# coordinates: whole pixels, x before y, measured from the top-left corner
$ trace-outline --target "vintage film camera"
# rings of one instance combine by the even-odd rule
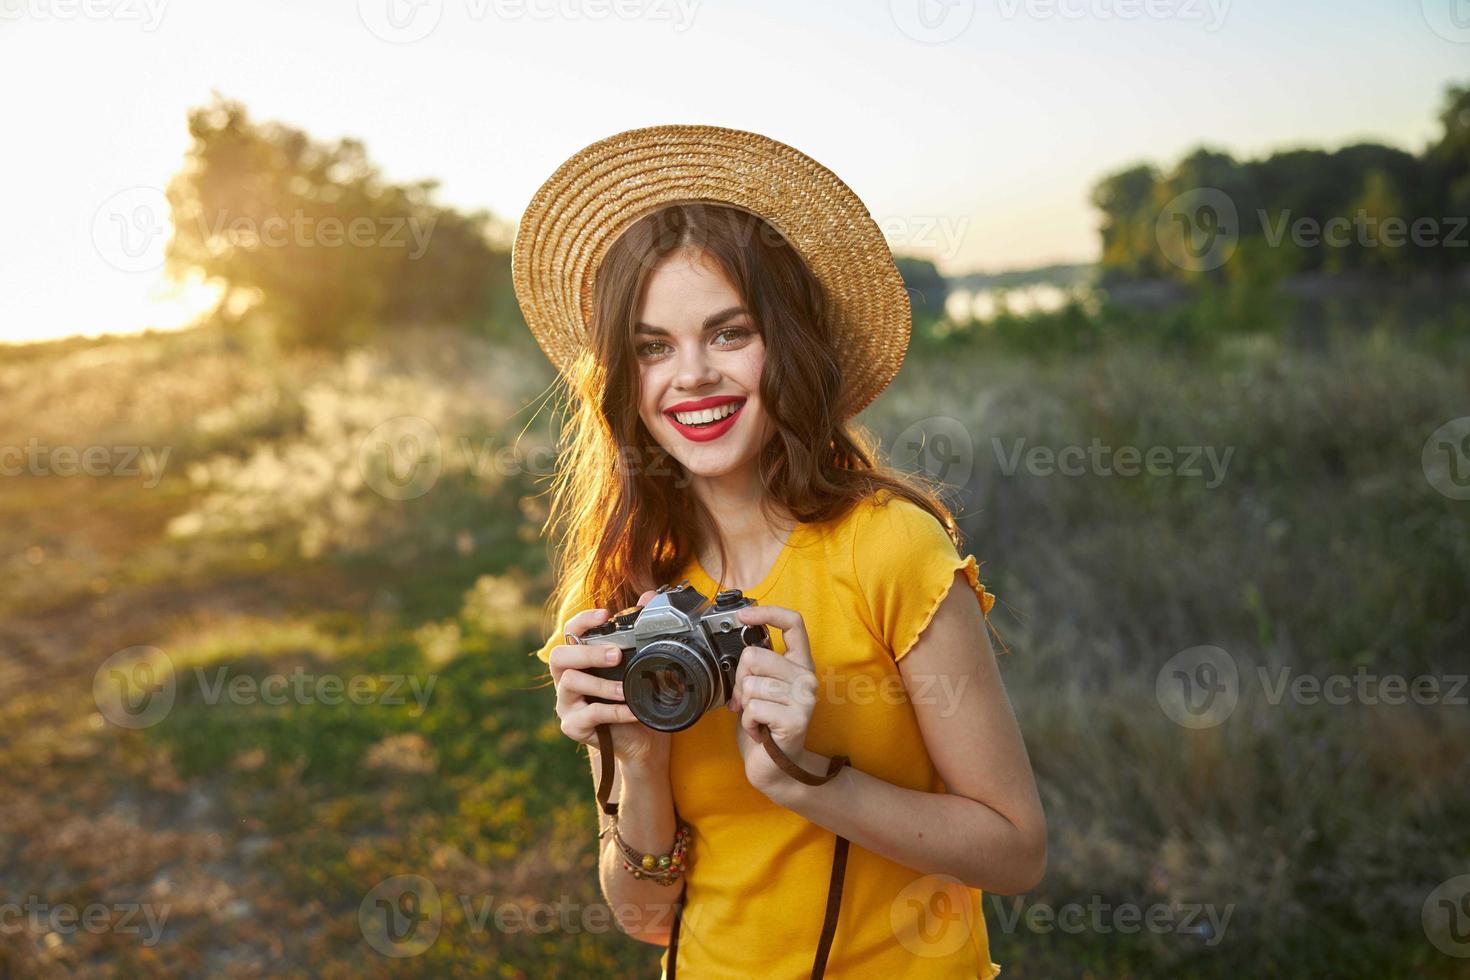
[[[720,590],[711,601],[686,582],[662,586],[644,608],[631,607],[583,633],[580,642],[612,644],[625,651],[620,663],[609,667],[588,669],[587,673],[624,682],[624,700],[639,721],[656,731],[675,732],[690,727],[711,708],[725,705],[731,695],[742,651],[746,646],[770,647],[770,632],[764,624],[742,624],[735,613],[742,608],[756,603],[737,589]]]

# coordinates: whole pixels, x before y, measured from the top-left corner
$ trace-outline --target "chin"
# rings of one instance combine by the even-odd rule
[[[717,453],[703,454],[674,454],[686,471],[690,476],[711,479],[719,478],[741,471],[754,463],[754,455],[745,453],[735,454],[722,450]]]
[[[737,441],[729,442],[729,436],[704,445],[692,443],[661,419],[656,427],[648,426],[648,417],[644,416],[645,426],[649,428],[660,447],[682,467],[688,478],[719,479],[745,471],[757,465],[759,446],[748,433],[739,433]],[[766,435],[770,435],[768,423],[762,416],[751,421],[757,421]]]

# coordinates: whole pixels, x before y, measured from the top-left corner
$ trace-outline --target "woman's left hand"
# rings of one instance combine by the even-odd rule
[[[807,768],[805,742],[816,699],[817,679],[804,622],[800,613],[779,606],[757,605],[740,609],[736,615],[746,624],[764,624],[781,630],[786,649],[785,656],[763,647],[745,646],[736,675],[734,693],[727,707],[741,714],[737,738],[748,781],[768,797],[793,779],[778,768],[760,741],[759,726],[765,723],[779,748],[796,764]]]

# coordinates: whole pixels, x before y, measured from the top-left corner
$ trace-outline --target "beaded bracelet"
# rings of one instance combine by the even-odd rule
[[[611,831],[615,843],[624,855],[623,867],[636,878],[651,880],[666,886],[674,884],[685,870],[688,846],[691,836],[691,830],[688,824],[681,821],[678,826],[671,852],[667,855],[642,854],[625,842],[617,830],[617,820],[615,816],[598,837],[604,837]]]

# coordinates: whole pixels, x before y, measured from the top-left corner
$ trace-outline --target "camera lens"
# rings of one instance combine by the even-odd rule
[[[661,710],[675,710],[688,696],[689,679],[682,667],[676,664],[669,664],[664,666],[644,668],[645,682],[655,702]]]
[[[699,650],[676,640],[659,640],[646,645],[630,658],[624,681],[625,702],[638,720],[653,730],[669,732],[682,730],[694,724],[710,707],[717,687],[715,669],[710,657]]]

